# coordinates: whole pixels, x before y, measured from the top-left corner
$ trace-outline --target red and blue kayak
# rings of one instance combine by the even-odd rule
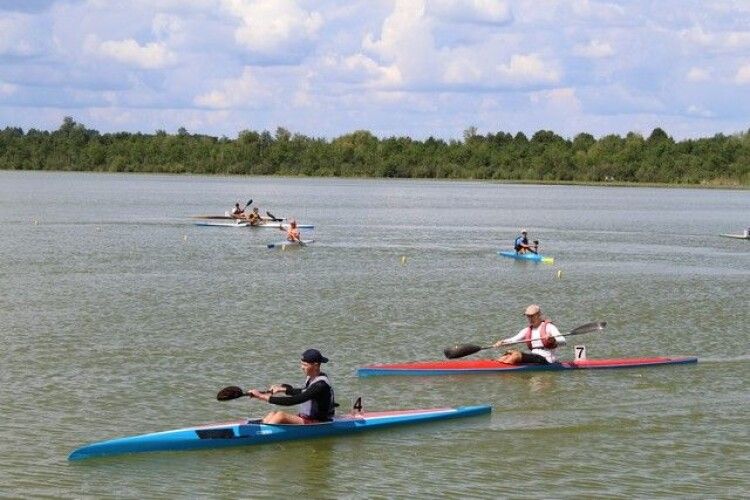
[[[491,405],[469,406],[371,412],[364,412],[337,417],[332,422],[314,423],[297,425],[283,424],[272,425],[260,423],[260,420],[249,420],[245,419],[232,422],[212,424],[118,438],[89,444],[75,450],[67,458],[72,461],[95,457],[144,452],[195,450],[264,444],[284,441],[353,434],[365,431],[411,424],[418,424],[487,414],[491,412]]]
[[[357,375],[361,377],[389,375],[407,375],[416,376],[475,374],[500,373],[510,373],[536,371],[551,371],[636,368],[697,363],[697,357],[653,357],[643,358],[592,359],[562,362],[543,365],[539,364],[526,364],[512,365],[489,359],[459,359],[439,361],[428,361],[386,364],[375,364],[362,367],[357,370]]]

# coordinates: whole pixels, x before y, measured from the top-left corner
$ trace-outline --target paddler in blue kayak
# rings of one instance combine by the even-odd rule
[[[508,344],[520,342],[525,342],[530,352],[523,352],[514,349],[505,352],[497,361],[513,365],[520,364],[548,364],[558,362],[555,353],[555,348],[566,343],[565,339],[560,333],[556,326],[547,319],[543,318],[540,306],[532,304],[525,309],[524,314],[528,321],[529,325],[518,332],[515,336],[495,342],[494,347],[498,348]]]
[[[257,398],[276,405],[287,406],[302,404],[299,413],[295,415],[280,411],[272,411],[263,418],[262,422],[270,424],[303,424],[329,421],[333,418],[336,405],[332,385],[326,374],[321,371],[321,364],[328,362],[328,358],[324,357],[318,349],[308,349],[301,355],[301,367],[306,376],[304,388],[295,388],[287,384],[275,385],[271,387],[270,393],[262,392],[257,389],[252,389],[247,393],[252,397]],[[286,394],[282,396],[275,395],[281,393]]]
[[[521,235],[516,238],[514,242],[514,248],[517,254],[524,254],[530,252],[537,253],[536,246],[530,245],[527,237],[528,231],[524,227],[521,231]]]

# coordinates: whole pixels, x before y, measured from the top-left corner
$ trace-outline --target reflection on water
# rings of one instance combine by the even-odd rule
[[[528,384],[530,393],[535,394],[541,394],[546,392],[555,390],[557,384],[556,383],[559,377],[549,374],[534,374],[529,377]]]

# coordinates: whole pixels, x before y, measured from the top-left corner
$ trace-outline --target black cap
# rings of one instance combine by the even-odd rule
[[[324,357],[321,352],[316,349],[308,349],[303,353],[301,357],[301,361],[309,363],[324,363],[328,362],[328,358]]]

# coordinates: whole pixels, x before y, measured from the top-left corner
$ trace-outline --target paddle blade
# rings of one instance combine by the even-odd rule
[[[246,207],[250,206],[252,204],[253,200],[254,199],[249,199],[245,206]]]
[[[236,399],[242,397],[246,395],[244,391],[240,387],[234,386],[229,386],[220,390],[217,396],[217,400],[224,401]]]
[[[444,349],[444,354],[446,358],[450,359],[454,359],[464,357],[478,352],[483,349],[483,347],[471,344],[461,344],[463,345],[458,345]]]
[[[582,325],[569,332],[567,335],[575,335],[594,332],[597,331],[601,331],[605,328],[607,323],[605,320],[601,322],[594,322]]]

